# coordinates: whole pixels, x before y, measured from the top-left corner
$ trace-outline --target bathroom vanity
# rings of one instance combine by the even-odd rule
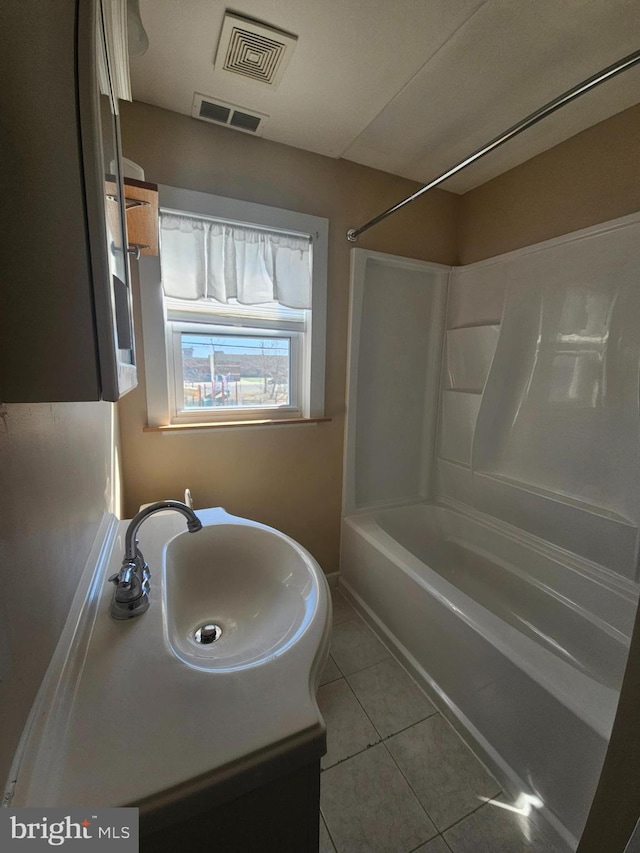
[[[181,849],[204,849],[213,846],[228,853],[247,853],[254,850],[263,853],[317,853],[319,844],[320,763],[316,760],[280,776],[269,777],[258,786],[241,793],[231,794],[229,799],[221,799],[205,790],[197,797],[176,801],[173,808],[164,804],[162,817],[141,812],[140,829],[140,853],[173,853]]]
[[[152,853],[214,843],[226,853],[254,850],[299,853],[318,850],[319,762],[325,750],[325,728],[315,700],[316,685],[328,652],[330,601],[326,580],[312,557],[297,543],[271,528],[229,515],[220,508],[197,511],[203,530],[187,534],[185,519],[176,512],[157,512],[139,528],[139,545],[151,569],[151,607],[139,617],[118,621],[110,616],[113,587],[106,579],[120,569],[128,523],[112,520],[103,542],[97,544],[87,575],[33,709],[14,764],[5,800],[15,806],[137,806],[140,810],[141,850]],[[213,644],[200,647],[192,640],[198,625],[214,620],[222,626],[222,637]]]

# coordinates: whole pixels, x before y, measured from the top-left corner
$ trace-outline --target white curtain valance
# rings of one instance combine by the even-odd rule
[[[308,237],[269,231],[186,215],[160,212],[162,278],[165,295],[179,299],[194,300],[212,298],[224,303],[234,299],[243,304],[277,302],[292,308],[311,308],[311,285],[310,242]]]

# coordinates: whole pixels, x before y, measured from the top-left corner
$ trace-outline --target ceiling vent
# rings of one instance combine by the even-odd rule
[[[192,112],[192,116],[207,121],[259,136],[262,134],[263,125],[269,116],[236,105],[213,99],[195,92]]]
[[[216,74],[229,73],[240,76],[275,87],[279,84],[297,42],[297,37],[273,28],[227,12],[224,18],[222,30],[215,61]]]

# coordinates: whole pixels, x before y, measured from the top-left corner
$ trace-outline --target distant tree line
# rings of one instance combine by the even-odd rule
[[[284,355],[274,354],[266,350],[251,354],[236,354],[216,353],[214,357],[214,369],[216,373],[229,376],[231,380],[238,378],[259,378],[280,380],[288,374],[288,357]],[[183,373],[185,381],[196,382],[211,382],[211,366],[209,357],[194,357],[186,348],[183,352]]]

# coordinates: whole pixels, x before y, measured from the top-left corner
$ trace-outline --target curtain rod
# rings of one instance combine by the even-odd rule
[[[640,62],[640,49],[619,60],[551,101],[505,131],[488,143],[408,197],[404,199],[358,228],[347,230],[347,239],[351,242],[356,242],[360,234],[374,226],[404,206],[438,185],[539,121],[610,78],[632,67]]]
[[[267,226],[205,214],[198,213],[166,207],[159,207],[159,215],[164,214],[171,216],[194,220],[212,222],[233,227],[236,227],[250,231],[259,231],[274,236],[281,236],[298,237],[302,239],[306,239],[310,244],[313,243],[313,235],[303,232]]]

